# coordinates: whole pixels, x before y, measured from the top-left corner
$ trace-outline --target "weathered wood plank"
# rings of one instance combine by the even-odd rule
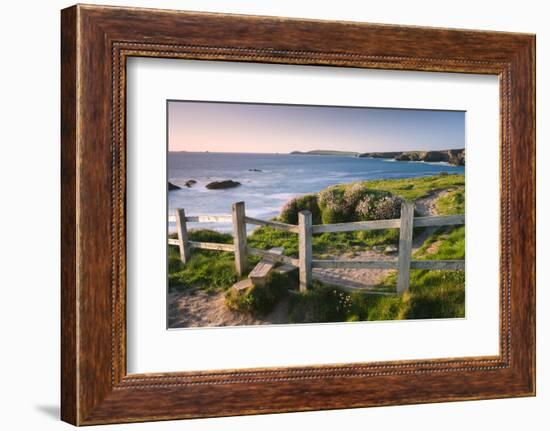
[[[410,267],[412,247],[414,208],[414,204],[409,202],[404,202],[401,207],[400,239],[399,242],[398,267],[398,272],[397,293],[402,294],[409,290],[410,276]]]
[[[232,244],[213,243],[209,242],[203,242],[189,241],[189,246],[193,248],[198,248],[200,249],[213,250],[231,252],[235,252],[235,246]]]
[[[300,291],[305,291],[310,287],[312,279],[312,215],[310,211],[300,211],[298,215],[299,227],[298,233],[299,235],[299,279]]]
[[[232,221],[232,216],[230,215],[200,215],[196,216],[191,216],[187,217],[187,222],[200,222],[198,223],[207,222],[214,222],[231,223]]]
[[[322,233],[331,232],[329,233],[369,230],[375,230],[393,228],[400,228],[400,219],[390,219],[388,220],[379,220],[355,222],[318,225],[312,226],[312,233]]]
[[[248,278],[252,280],[255,285],[262,286],[266,284],[269,274],[276,264],[276,262],[268,258],[263,258],[253,269],[249,274]],[[284,251],[284,247],[277,247],[269,249],[269,253],[281,255]]]
[[[253,286],[254,285],[252,281],[248,278],[241,280],[233,285],[231,288],[232,289],[239,293],[242,293]]]
[[[186,216],[186,222],[215,222],[232,223],[232,215],[198,215],[196,216]],[[168,222],[176,222],[176,216],[174,215],[168,215]]]
[[[289,232],[293,232],[298,233],[298,227],[299,226],[280,222],[263,220],[250,217],[246,216],[245,219],[246,223],[251,224],[273,227],[273,228]]]
[[[312,260],[312,268],[337,268],[360,269],[397,269],[398,265],[397,260],[376,260],[370,261],[348,260]]]
[[[465,260],[424,260],[422,261],[411,261],[411,268],[414,269],[442,270],[465,270]]]
[[[176,210],[176,225],[178,237],[181,262],[188,263],[190,256],[190,252],[188,236],[186,221],[185,211],[181,208]]]
[[[235,263],[236,267],[236,271],[239,276],[243,276],[246,271],[248,263],[247,260],[247,236],[245,218],[245,202],[238,202],[233,204],[232,209],[233,234],[234,238]]]
[[[168,244],[170,245],[179,246],[180,242],[178,239],[174,238],[168,238]]]
[[[263,258],[267,258],[276,262],[279,262],[297,267],[299,267],[299,259],[295,259],[287,256],[274,254],[267,251],[251,247],[247,247],[248,254],[262,257]]]
[[[290,264],[283,264],[283,265],[276,267],[273,270],[273,272],[276,272],[280,274],[288,274],[298,269],[298,267]]]
[[[416,217],[414,217],[414,227],[438,226],[451,225],[461,225],[465,224],[465,216],[462,214],[457,214],[459,215],[441,216]]]

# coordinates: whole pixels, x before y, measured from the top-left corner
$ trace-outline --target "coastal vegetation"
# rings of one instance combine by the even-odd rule
[[[403,295],[378,295],[361,291],[347,291],[338,286],[314,280],[312,288],[305,292],[298,292],[298,280],[295,272],[281,274],[272,272],[265,286],[253,286],[244,292],[236,292],[229,288],[240,278],[236,275],[233,253],[194,249],[190,259],[185,265],[180,261],[177,247],[169,247],[169,290],[183,292],[197,290],[224,293],[227,307],[238,312],[261,317],[269,313],[283,301],[287,307],[287,322],[292,323],[378,320],[464,317],[464,271],[411,270],[410,292]],[[314,225],[319,224],[398,218],[402,201],[417,201],[434,195],[433,208],[438,215],[464,214],[464,175],[440,175],[426,177],[367,181],[331,186],[318,193],[301,196],[290,200],[282,209],[276,220],[296,225],[299,210],[311,210]],[[399,229],[318,234],[313,236],[313,254],[317,258],[374,249],[378,247],[397,246],[399,238]],[[465,231],[462,226],[436,228],[426,232],[425,239],[414,253],[414,260],[464,259]],[[275,247],[283,247],[285,256],[298,256],[298,239],[296,234],[262,226],[251,232],[248,237],[249,246],[265,250]],[[232,235],[208,230],[189,230],[189,240],[203,242],[232,243]],[[374,289],[383,293],[395,290],[396,274],[390,271]],[[260,259],[249,255],[249,267],[253,267]]]

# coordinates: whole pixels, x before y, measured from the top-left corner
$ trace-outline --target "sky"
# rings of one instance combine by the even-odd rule
[[[288,153],[292,151],[331,150],[362,152],[412,151],[465,148],[465,113],[461,111],[448,111],[315,106],[174,101],[168,101],[168,141],[169,151],[261,153]]]

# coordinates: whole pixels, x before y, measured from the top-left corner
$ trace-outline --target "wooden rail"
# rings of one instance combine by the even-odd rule
[[[202,223],[207,222],[232,223],[232,215],[200,215],[198,216],[186,216],[185,219],[186,222],[195,222]],[[177,222],[177,215],[168,215],[168,222]]]
[[[314,276],[312,268],[381,269],[390,269],[398,271],[397,293],[401,294],[409,290],[410,269],[437,270],[465,270],[465,260],[412,260],[413,228],[452,225],[463,225],[465,221],[464,215],[414,217],[414,203],[404,203],[401,208],[401,217],[397,219],[316,225],[312,225],[312,214],[308,211],[301,211],[298,215],[298,225],[294,225],[275,221],[268,221],[246,216],[244,201],[232,205],[232,215],[206,215],[186,216],[184,209],[177,209],[175,215],[167,217],[169,221],[176,222],[178,238],[168,238],[168,245],[179,246],[181,259],[185,263],[189,260],[191,248],[231,252],[235,253],[235,265],[237,274],[242,277],[247,271],[248,255],[260,256],[265,259],[299,268],[300,291],[306,291],[310,286]],[[312,246],[313,234],[400,228],[398,259],[371,261],[345,260],[324,260],[313,259]],[[265,226],[284,231],[298,234],[299,254],[298,259],[247,246],[246,224]],[[232,223],[234,244],[227,244],[190,241],[188,237],[187,222],[207,222]],[[389,292],[373,292],[371,293],[392,294]]]
[[[234,245],[232,244],[215,243],[207,242],[201,242],[189,241],[189,243],[190,247],[195,248],[210,250],[225,251],[230,252],[234,252]]]
[[[401,219],[389,219],[387,220],[364,221],[358,222],[342,223],[319,225],[313,225],[312,230],[314,234],[319,233],[327,233],[346,232],[366,230],[379,230],[393,228],[400,228],[401,224]],[[460,225],[464,224],[464,215],[453,215],[449,216],[413,217],[413,227],[425,227],[451,225]]]
[[[244,221],[248,224],[252,224],[256,225],[267,226],[284,231],[298,233],[298,226],[274,221],[268,221],[254,218],[246,216]]]
[[[375,260],[369,261],[347,260],[312,260],[312,268],[334,268],[357,269],[397,269],[398,267],[397,260]]]

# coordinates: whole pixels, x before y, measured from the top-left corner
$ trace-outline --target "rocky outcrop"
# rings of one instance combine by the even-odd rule
[[[447,151],[449,155],[449,163],[455,165],[461,166],[465,165],[465,151],[466,150],[463,149],[459,150],[449,150]]]
[[[389,159],[393,159],[402,153],[400,152],[374,152],[372,153],[363,153],[358,156],[359,157],[369,157],[374,158]]]
[[[207,184],[205,188],[215,190],[218,189],[225,189],[237,187],[241,185],[239,182],[231,180],[226,180],[222,181],[215,181]]]
[[[197,181],[193,179],[191,179],[185,182],[185,186],[189,188],[190,187],[191,187],[197,183]]]
[[[461,166],[465,165],[465,149],[451,149],[449,150],[427,151],[388,152],[363,153],[358,156],[361,157],[367,157],[378,158],[393,159],[399,161],[413,161],[436,162],[444,162],[452,165]]]
[[[169,192],[171,190],[177,190],[182,188],[174,184],[169,181],[168,182],[168,188]]]

